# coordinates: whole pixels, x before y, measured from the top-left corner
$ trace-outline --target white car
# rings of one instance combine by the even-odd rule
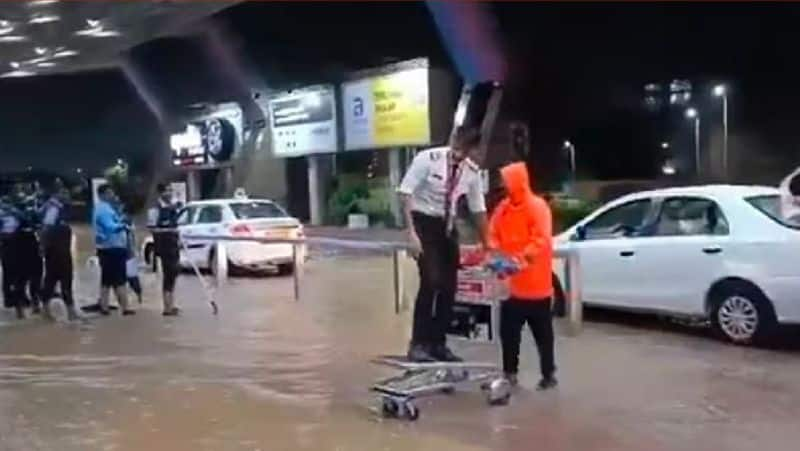
[[[216,235],[232,237],[259,237],[295,239],[304,237],[303,225],[298,220],[288,215],[285,210],[272,201],[263,199],[233,198],[196,201],[189,202],[179,215],[178,223],[181,236]],[[280,274],[291,274],[294,270],[293,250],[291,244],[278,244],[243,241],[229,241],[224,244],[230,268],[238,268],[252,270],[277,269]],[[201,240],[184,238],[185,247],[180,254],[180,265],[185,268],[190,268],[192,263],[202,269],[211,269],[215,257],[214,242],[210,240]],[[152,235],[143,242],[142,253],[147,263],[153,265],[153,246]],[[305,259],[305,248],[301,245],[299,259]]]
[[[708,319],[717,332],[732,342],[741,343],[758,342],[768,337],[778,324],[798,324],[800,320],[800,230],[781,218],[779,191],[770,187],[721,185],[664,189],[628,195],[605,205],[556,238],[556,248],[576,250],[579,254],[582,280],[582,298],[585,304],[625,310],[656,312],[674,316]],[[555,264],[558,281],[564,281],[563,265]]]

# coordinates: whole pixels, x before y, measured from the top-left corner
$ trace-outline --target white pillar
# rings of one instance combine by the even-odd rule
[[[320,161],[321,156],[311,155],[306,158],[307,162],[308,172],[309,207],[311,224],[316,226],[321,225],[323,221],[322,194],[321,189],[323,185],[321,180]]]
[[[395,224],[399,226],[403,226],[403,217],[399,197],[395,193],[396,188],[400,185],[402,176],[401,157],[403,152],[403,148],[394,148],[389,150],[389,176],[390,192],[389,196],[391,212],[394,219]]]

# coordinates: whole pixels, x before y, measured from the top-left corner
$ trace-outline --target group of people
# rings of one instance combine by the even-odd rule
[[[5,308],[15,309],[17,318],[24,319],[28,310],[33,314],[41,314],[48,319],[55,319],[50,303],[57,293],[64,301],[69,322],[79,318],[73,295],[73,234],[69,222],[70,195],[67,189],[58,178],[46,195],[38,183],[16,186],[11,194],[0,198],[0,260],[2,264],[2,291]],[[122,315],[129,316],[136,313],[129,302],[127,284],[142,304],[142,289],[138,274],[138,262],[132,223],[110,185],[98,186],[98,201],[94,208],[91,224],[94,230],[95,244],[101,273],[99,300],[97,304],[82,307],[88,311],[96,311],[103,315],[109,315],[111,311],[110,300],[111,291],[115,293]],[[180,311],[175,303],[173,292],[178,272],[179,243],[176,223],[181,206],[173,201],[170,186],[158,185],[159,196],[156,206],[148,211],[148,226],[153,232],[156,255],[161,260],[163,271],[163,316],[176,316]]]
[[[113,189],[109,185],[105,184],[98,187],[98,201],[94,209],[92,224],[95,232],[95,244],[101,272],[98,310],[101,315],[110,315],[110,297],[113,290],[123,316],[135,315],[136,311],[130,305],[126,284],[130,284],[139,297],[141,304],[141,287],[134,268],[138,265],[135,259],[131,265],[131,258],[135,258],[135,241],[130,220],[122,212]],[[155,257],[160,259],[162,267],[163,316],[177,316],[181,310],[175,305],[174,292],[175,283],[178,274],[179,248],[177,221],[181,206],[173,200],[173,194],[169,185],[159,184],[157,188],[158,197],[156,206],[148,210],[148,228],[152,231],[154,239]]]
[[[72,291],[72,232],[68,222],[69,192],[60,180],[56,180],[48,196],[37,184],[26,186],[18,185],[11,194],[0,199],[0,252],[2,256],[2,289],[5,307],[15,309],[18,318],[24,318],[27,308],[35,314],[43,313],[48,319],[53,317],[49,302],[54,296],[57,283],[70,320],[77,318]]]
[[[409,360],[417,362],[461,361],[445,343],[457,287],[457,274],[460,262],[458,235],[454,224],[459,198],[465,197],[478,229],[482,248],[488,253],[499,253],[512,260],[519,269],[508,280],[511,297],[502,303],[500,332],[505,376],[514,385],[517,381],[522,326],[527,323],[532,332],[539,352],[541,377],[538,388],[543,390],[556,387],[552,311],[553,286],[552,275],[552,259],[553,253],[551,212],[547,202],[533,193],[530,183],[530,174],[524,161],[512,163],[500,169],[506,193],[488,219],[479,168],[469,157],[478,149],[482,137],[477,129],[461,127],[456,131],[449,146],[426,150],[416,155],[398,190],[402,199],[412,252],[418,263],[420,282],[414,310],[412,337],[407,356]]]

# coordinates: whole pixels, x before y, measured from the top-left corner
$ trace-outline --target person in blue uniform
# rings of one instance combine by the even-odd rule
[[[2,265],[2,291],[4,299],[4,308],[15,308],[14,291],[14,285],[19,274],[18,267],[14,262],[17,251],[14,238],[19,227],[19,221],[12,200],[9,196],[4,196],[0,201],[0,248],[2,251],[1,259]]]
[[[173,193],[171,187],[165,184],[159,184],[157,188],[158,197],[156,205],[148,211],[148,227],[152,230],[155,254],[161,262],[163,277],[162,283],[163,311],[163,316],[177,316],[181,310],[175,305],[174,293],[175,284],[179,271],[179,238],[177,220],[182,208],[181,204],[174,201]]]
[[[73,321],[79,318],[75,309],[72,287],[73,279],[72,230],[68,223],[69,196],[67,190],[61,185],[57,183],[53,193],[44,203],[40,209],[42,226],[41,233],[41,240],[44,257],[45,272],[42,293],[43,310],[45,317],[52,320],[54,318],[50,306],[50,301],[54,297],[55,285],[59,285],[61,297],[66,307],[68,320]]]

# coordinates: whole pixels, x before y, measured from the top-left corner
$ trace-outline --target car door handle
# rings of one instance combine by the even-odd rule
[[[631,257],[635,255],[635,252],[633,251],[620,251],[619,255],[622,257]]]
[[[714,254],[718,254],[722,253],[722,248],[716,246],[712,246],[710,247],[706,247],[702,249],[703,253],[712,255]]]

